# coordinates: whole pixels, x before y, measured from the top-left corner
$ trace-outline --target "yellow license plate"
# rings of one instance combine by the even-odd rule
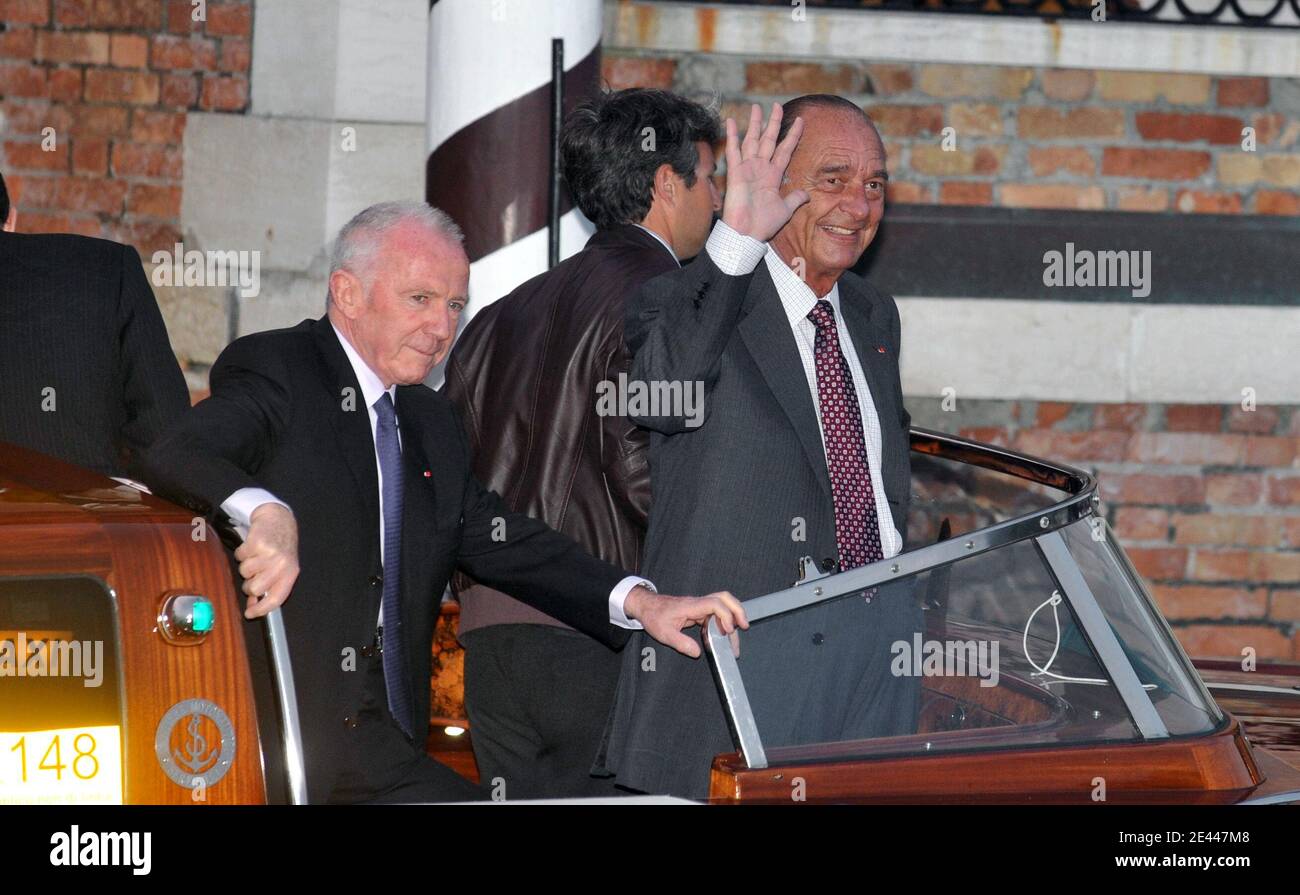
[[[13,732],[0,731],[0,804],[121,804],[123,800],[122,780],[121,729],[118,725],[35,731]]]

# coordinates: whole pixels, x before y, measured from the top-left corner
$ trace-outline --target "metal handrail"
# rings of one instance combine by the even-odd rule
[[[281,609],[277,608],[266,615],[266,633],[280,714],[285,764],[289,785],[290,803],[296,805],[305,805],[308,801],[302,740],[294,678],[290,661],[288,641],[283,622]]]
[[[828,599],[824,594],[828,579],[833,577],[840,593],[858,590],[932,569],[1061,528],[1094,513],[1098,502],[1095,478],[1082,470],[937,431],[912,426],[910,433],[912,451],[988,469],[1069,492],[1071,496],[1047,508],[1019,516],[973,532],[838,574],[810,577],[787,589],[746,601],[746,614],[751,622]]]
[[[288,641],[281,610],[278,606],[265,616],[264,634],[266,638],[281,729],[281,739],[289,791],[290,805],[308,805],[304,754],[295,684]],[[244,540],[248,532],[243,525],[222,523],[219,528],[223,540],[232,551]]]

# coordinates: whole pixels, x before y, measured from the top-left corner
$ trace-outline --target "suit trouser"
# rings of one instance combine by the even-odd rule
[[[402,731],[388,710],[381,655],[374,655],[362,673],[366,675],[362,705],[357,715],[358,727],[341,733],[350,738],[348,758],[330,796],[330,803],[389,803],[467,801],[487,798],[487,793],[449,768],[431,759],[423,750],[423,741],[415,743]],[[423,735],[428,720],[418,728]]]
[[[619,654],[585,635],[564,628],[535,624],[501,624],[475,629],[460,636],[466,649],[465,690],[473,747],[483,786],[503,786],[506,799],[550,798],[625,795],[611,780],[592,777],[590,772],[613,700],[620,666]]]

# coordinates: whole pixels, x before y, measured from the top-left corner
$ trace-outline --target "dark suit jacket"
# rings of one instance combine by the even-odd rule
[[[154,297],[135,249],[118,243],[72,235],[31,235],[0,232],[0,416],[0,438],[109,475],[133,474],[136,461],[165,425],[189,408],[189,395]],[[53,411],[45,402],[52,387]]]
[[[532,515],[570,536],[591,553],[634,572],[639,568],[649,506],[648,435],[626,417],[597,414],[597,385],[629,372],[632,360],[622,337],[626,300],[648,279],[679,268],[670,251],[652,235],[630,223],[597,231],[581,251],[479,312],[459,337],[448,362],[444,393],[459,409],[469,435],[476,478],[501,494],[512,509]],[[549,618],[461,575],[452,580],[461,602],[460,633],[489,624],[551,622]]]
[[[207,514],[240,487],[263,487],[287,503],[298,519],[300,575],[283,610],[297,688],[310,798],[315,803],[329,796],[342,756],[345,718],[355,715],[362,698],[362,673],[343,669],[345,649],[360,650],[373,640],[382,591],[376,459],[368,415],[355,374],[327,318],[238,339],[224,351],[211,372],[211,395],[165,432],[149,455],[147,481],[162,493]],[[518,597],[611,646],[620,646],[628,634],[608,622],[608,593],[626,573],[581,552],[574,543],[535,520],[512,512],[472,477],[466,439],[455,410],[443,396],[419,384],[398,387],[396,401],[405,464],[400,631],[408,661],[418,740],[429,718],[431,643],[441,595],[455,566]],[[506,540],[493,539],[495,517],[505,518]],[[385,637],[394,636],[387,618]]]
[[[666,593],[705,593],[727,589],[743,600],[792,586],[799,574],[798,560],[805,555],[833,568],[838,560],[830,482],[814,407],[794,336],[764,261],[747,276],[725,276],[704,252],[688,267],[650,281],[630,304],[624,334],[634,354],[633,379],[705,383],[704,423],[689,429],[681,417],[638,418],[651,432],[652,503],[643,573]],[[655,650],[654,672],[647,672],[641,649],[653,645],[635,636],[627,647],[617,700],[599,765],[617,774],[618,783],[640,790],[701,797],[707,794],[709,769],[713,755],[734,750],[725,713],[706,660],[694,661]],[[838,280],[842,310],[878,413],[882,431],[882,470],[872,470],[886,494],[897,530],[905,535],[910,477],[908,425],[899,378],[900,324],[895,302],[850,272]],[[809,636],[787,638],[766,654],[774,686],[800,668],[836,679],[825,658],[832,650],[811,642],[838,647],[824,610],[797,614],[795,629]],[[914,605],[895,620],[893,600],[876,600],[867,620],[882,635],[913,623]],[[763,649],[754,647],[777,629],[772,621],[743,636],[741,662],[748,688]],[[872,714],[869,730],[890,730],[893,719]],[[850,696],[828,699],[842,709]]]

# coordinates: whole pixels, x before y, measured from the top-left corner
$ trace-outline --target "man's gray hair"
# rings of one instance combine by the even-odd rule
[[[343,226],[334,243],[331,254],[330,273],[344,269],[368,282],[371,263],[387,233],[398,226],[412,222],[424,225],[431,231],[458,245],[463,242],[463,233],[449,215],[425,202],[407,200],[384,202],[373,205],[360,212]]]

